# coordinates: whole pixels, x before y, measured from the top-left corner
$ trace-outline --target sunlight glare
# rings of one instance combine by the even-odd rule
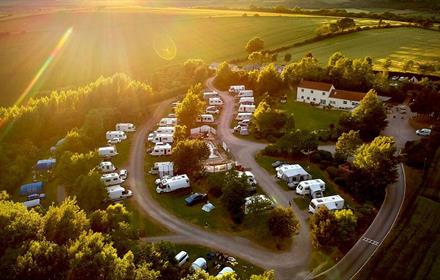
[[[174,59],[176,57],[177,53],[177,48],[175,43],[173,39],[167,35],[162,35],[164,36],[156,36],[153,40],[153,48],[156,54],[161,58],[165,60],[170,61]]]

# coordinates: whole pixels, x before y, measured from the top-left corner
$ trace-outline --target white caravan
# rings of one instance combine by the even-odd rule
[[[158,127],[155,131],[151,132],[148,136],[148,141],[152,141],[157,134],[174,134],[175,130],[175,127],[171,126],[167,126],[169,127]]]
[[[131,123],[117,123],[116,125],[116,129],[117,131],[130,132],[134,132],[136,131],[136,127]]]
[[[176,176],[170,178],[160,179],[156,181],[156,189],[157,193],[171,192],[180,189],[189,188],[190,186],[190,181],[187,175],[185,173],[184,175],[180,175]]]
[[[100,157],[103,157],[107,158],[115,156],[118,154],[116,149],[117,148],[113,146],[111,147],[102,147],[98,148],[98,153]]]
[[[124,181],[125,180],[121,179],[118,173],[108,173],[110,174],[105,174],[100,177],[101,181],[107,186],[118,185],[123,183]]]
[[[171,155],[172,153],[172,148],[170,144],[166,144],[159,142],[158,142],[153,149],[150,154],[150,155],[155,156]]]
[[[112,186],[106,187],[106,188],[108,195],[110,201],[117,201],[125,199],[130,198],[133,194],[131,190],[127,190],[121,186],[119,185],[114,185],[116,186]]]
[[[24,202],[23,203],[24,206],[29,209],[30,208],[31,208],[35,207],[40,206],[41,201],[38,197],[38,199],[29,200]]]
[[[253,90],[241,90],[238,95],[239,98],[246,97],[253,97]]]
[[[247,178],[247,182],[252,186],[258,185],[257,184],[257,180],[255,178],[254,174],[252,172],[248,171],[243,172],[241,171],[237,171],[238,177],[246,176]]]
[[[202,114],[198,116],[196,121],[200,123],[214,123],[215,121],[214,116],[210,114]]]
[[[210,91],[212,92],[205,92],[203,93],[203,97],[205,100],[209,100],[211,98],[219,98],[219,94],[215,91]]]
[[[240,91],[245,90],[245,86],[243,85],[232,85],[231,87],[230,85],[229,92],[230,93],[238,94]]]
[[[107,131],[106,134],[106,140],[110,140],[116,138],[123,140],[127,139],[127,135],[122,131]]]
[[[185,264],[189,258],[189,256],[187,252],[185,251],[180,251],[175,257],[175,259],[177,263],[177,264],[180,268],[183,264]]]
[[[331,196],[325,197],[312,199],[309,205],[309,212],[314,214],[316,210],[321,207],[325,206],[329,210],[333,211],[334,210],[339,210],[343,208],[344,206],[344,200],[341,196],[337,195],[333,195],[335,196]]]
[[[292,165],[283,165],[279,167],[276,168],[277,174],[276,173],[277,178],[283,180],[288,184],[289,188],[293,188],[300,183],[299,182],[312,179],[312,176],[308,173],[298,164],[294,164]]]
[[[153,166],[150,170],[149,173],[155,175],[157,175],[161,178],[165,176],[173,176],[173,162],[155,162]]]
[[[168,143],[173,143],[173,134],[165,134],[159,133],[161,134],[156,134],[150,141],[153,143],[159,143],[157,142]]]
[[[206,109],[206,113],[209,114],[219,114],[220,112],[220,111],[217,106],[208,106]]]
[[[164,127],[175,126],[177,123],[177,118],[162,118],[158,124],[160,126]]]
[[[245,120],[249,120],[251,119],[253,114],[251,113],[238,113],[235,119],[239,121]]]
[[[103,173],[113,172],[117,169],[116,168],[111,161],[103,161],[98,165],[98,169]]]
[[[239,100],[239,102],[240,104],[245,103],[253,103],[255,102],[254,97],[241,97]]]
[[[311,179],[313,180],[308,180],[300,182],[296,188],[296,193],[299,195],[309,195],[313,198],[315,198],[322,197],[325,190],[325,183],[323,180],[319,179]]]
[[[247,113],[245,112],[251,113],[255,112],[255,105],[250,105],[240,104],[238,111],[240,113]]]
[[[207,263],[205,259],[201,257],[198,257],[191,265],[191,270],[195,271],[198,270],[206,270],[207,268]]]
[[[216,276],[216,278],[222,278],[227,274],[236,272],[231,268],[231,267],[227,266],[223,268]]]
[[[223,100],[217,97],[213,97],[215,98],[209,98],[209,100],[208,105],[213,106],[222,106],[224,104]]]
[[[266,195],[256,195],[248,197],[245,198],[244,211],[245,215],[255,211],[262,211],[271,209],[275,206],[274,205],[273,201],[269,199]],[[264,203],[264,207],[263,208],[255,209],[254,210],[252,206],[256,203]]]

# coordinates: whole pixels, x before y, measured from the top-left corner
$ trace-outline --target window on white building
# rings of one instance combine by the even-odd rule
[[[316,101],[316,98],[313,98],[313,101]]]
[[[332,100],[331,102],[330,100],[330,104],[336,104],[336,102]]]
[[[326,93],[324,92],[322,92],[322,94],[324,97]]]
[[[304,92],[304,89],[301,89],[301,92]]]
[[[301,99],[304,99],[304,96],[301,96]]]
[[[343,104],[347,104],[347,101],[345,100],[344,99]]]
[[[311,93],[314,93],[313,89],[312,91],[311,89]]]
[[[310,97],[307,97],[307,100],[310,100]]]

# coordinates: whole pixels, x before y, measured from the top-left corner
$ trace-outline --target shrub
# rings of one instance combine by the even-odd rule
[[[330,177],[331,178],[333,179],[337,177],[340,177],[341,172],[340,172],[339,168],[332,166],[330,166],[326,168],[326,170]]]
[[[335,183],[340,186],[344,188],[347,188],[348,186],[348,179],[344,177],[336,177],[334,180]]]
[[[277,145],[273,144],[270,144],[263,150],[263,154],[270,156],[278,156],[280,154],[280,150],[278,149]]]
[[[268,141],[272,143],[273,143],[277,141],[277,138],[275,136],[271,135],[270,134],[267,138]]]

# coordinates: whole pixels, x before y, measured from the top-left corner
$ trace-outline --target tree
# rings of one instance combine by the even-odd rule
[[[185,97],[180,104],[176,107],[176,116],[178,119],[180,124],[185,126],[189,128],[193,127],[193,125],[199,115],[204,113],[204,108],[206,103],[201,96],[201,85],[199,84],[190,88],[187,93]]]
[[[184,125],[176,125],[175,127],[175,131],[173,137],[173,141],[174,145],[178,145],[176,144],[180,142],[188,138],[189,134],[189,132],[188,128]]]
[[[264,57],[264,56],[261,51],[256,51],[249,54],[248,59],[250,61],[253,63],[261,63],[259,64],[263,63]]]
[[[230,85],[234,83],[235,77],[235,75],[230,68],[227,62],[223,62],[223,63],[219,65],[214,81],[216,86],[223,90],[227,90]]]
[[[205,142],[201,140],[185,140],[177,143],[177,144],[173,149],[173,153],[172,155],[174,163],[178,170],[182,173],[190,173],[190,174],[201,171],[201,162],[209,157],[209,150]]]
[[[312,57],[303,57],[301,61],[288,64],[283,70],[281,74],[281,78],[285,84],[294,84],[298,82],[302,79],[312,80],[317,81],[321,81],[325,76],[325,70],[321,66],[316,58]]]
[[[338,231],[338,226],[336,222],[336,219],[333,213],[329,211],[326,207],[319,207],[316,211],[312,216],[310,221],[311,231],[312,243],[315,248],[328,247],[334,246],[336,242],[335,241]]]
[[[247,195],[247,189],[249,185],[245,176],[239,177],[236,172],[232,171],[227,173],[224,180],[224,184],[222,187],[222,192],[221,201],[224,206],[227,210],[235,223],[241,223],[243,219],[244,215],[243,206],[245,201],[244,200]]]
[[[315,150],[318,146],[319,142],[317,134],[311,132],[306,130],[301,130],[297,129],[287,133],[280,138],[276,143],[276,145],[280,154],[289,155],[294,155],[299,153],[302,151],[310,151]]]
[[[285,62],[289,62],[291,60],[292,56],[290,53],[286,53],[284,56],[284,60]]]
[[[346,159],[353,156],[355,152],[359,147],[362,143],[362,141],[359,135],[359,131],[355,131],[351,130],[349,132],[345,133],[345,132],[341,134],[341,135],[338,139],[336,145],[336,153],[337,153],[341,155]]]
[[[285,113],[278,110],[273,110],[266,100],[262,100],[259,104],[256,109],[253,116],[252,124],[255,125],[255,129],[260,133],[262,137],[274,136],[275,137],[281,136],[284,132],[290,129],[294,128],[294,123],[292,128],[290,117],[293,119],[293,115],[289,116]]]
[[[340,28],[341,29],[343,30],[355,27],[356,25],[355,21],[351,18],[345,17],[341,19],[338,19],[336,23],[337,23]]]
[[[271,95],[276,95],[280,91],[283,86],[283,82],[280,76],[280,75],[275,68],[275,64],[270,64],[260,70],[257,80],[257,91],[261,94],[263,94],[267,92]]]
[[[249,54],[254,52],[261,51],[264,47],[264,42],[261,38],[257,37],[255,37],[247,42],[245,49]]]
[[[107,193],[105,190],[105,186],[102,182],[100,178],[101,175],[96,171],[92,171],[85,175],[80,175],[76,181],[73,188],[77,198],[78,204],[83,209],[88,211],[98,209],[103,201],[108,197]]]
[[[202,59],[189,59],[184,62],[184,72],[186,79],[196,82],[203,82],[208,76],[209,75],[207,66]]]
[[[144,262],[137,267],[136,270],[134,279],[137,280],[154,280],[159,279],[160,273],[160,271],[156,271],[151,269],[151,265],[147,263]]]
[[[283,238],[288,238],[299,231],[299,222],[290,208],[276,207],[270,211],[268,221],[268,226],[272,236]]]
[[[271,56],[271,60],[272,62],[276,62],[278,59],[278,54],[274,53],[276,54],[272,54]]]
[[[252,275],[250,279],[251,280],[274,280],[275,278],[275,276],[273,271],[266,271],[261,275]]]
[[[386,58],[384,64],[383,63],[383,68],[387,70],[392,66],[392,60],[390,58]]]
[[[414,66],[414,61],[412,60],[408,60],[404,63],[403,68],[403,70],[406,71],[410,71]]]
[[[344,209],[333,212],[338,226],[337,230],[338,232],[337,237],[338,245],[340,246],[346,244],[351,248],[352,242],[357,238],[355,238],[357,223],[357,217],[352,210],[348,209]]]
[[[76,199],[67,198],[60,206],[50,206],[43,219],[43,233],[47,240],[52,241],[58,244],[65,244],[67,241],[76,239],[83,231],[89,229],[89,221],[87,218],[86,213],[77,206]]]

